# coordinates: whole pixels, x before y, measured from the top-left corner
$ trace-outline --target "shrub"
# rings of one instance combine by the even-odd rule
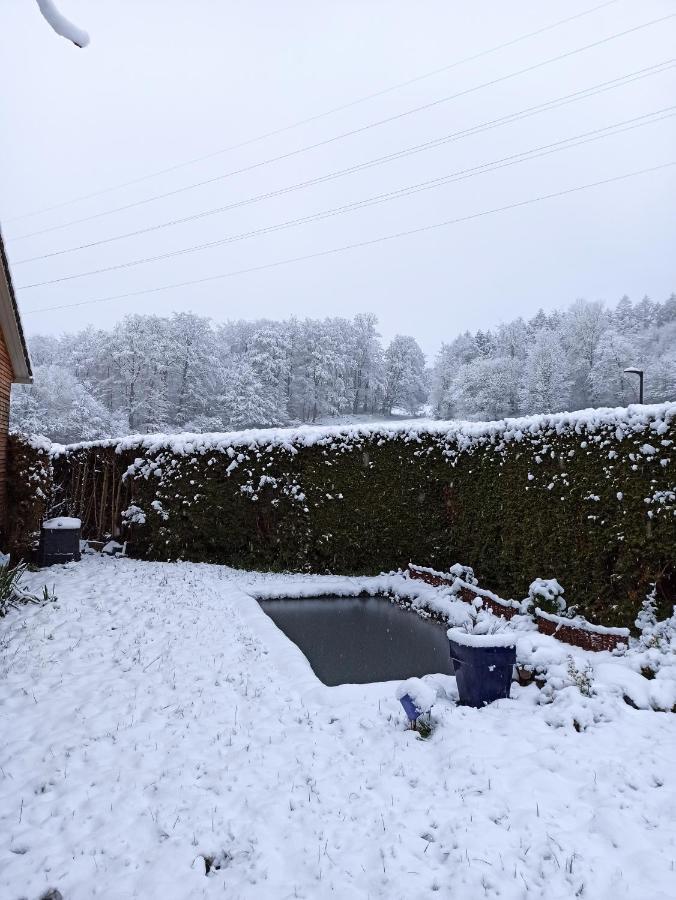
[[[3,543],[14,559],[29,559],[31,550],[50,502],[52,494],[53,476],[50,442],[43,438],[12,433],[8,440],[8,453],[7,494],[9,515]]]
[[[119,533],[124,510],[129,554],[156,560],[190,559],[258,569],[373,574],[415,561],[441,570],[458,557],[472,564],[481,583],[504,596],[525,597],[529,585],[541,571],[556,572],[582,614],[609,625],[632,624],[651,582],[655,582],[661,612],[668,611],[676,598],[676,492],[673,488],[673,468],[676,457],[676,403],[655,407],[631,407],[627,410],[599,410],[488,423],[463,423],[252,431],[225,435],[184,435],[135,437],[66,448],[55,462],[57,481],[89,537]]]
[[[565,590],[556,579],[548,579],[536,578],[529,587],[528,594],[528,599],[533,609],[539,608],[545,612],[557,615],[563,614],[566,610],[566,602],[563,596]]]

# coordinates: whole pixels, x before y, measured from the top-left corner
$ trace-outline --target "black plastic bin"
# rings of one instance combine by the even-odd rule
[[[458,688],[460,704],[478,708],[499,699],[509,698],[510,694],[513,669],[516,662],[516,646],[470,646],[455,641],[449,636],[450,653]]]
[[[41,527],[40,540],[37,556],[37,564],[42,567],[65,562],[77,561],[81,560],[80,547],[81,524],[79,519],[67,517],[60,517],[44,522]]]

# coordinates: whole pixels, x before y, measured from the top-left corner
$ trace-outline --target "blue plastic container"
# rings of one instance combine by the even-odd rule
[[[513,668],[516,662],[516,646],[507,647],[501,646],[468,646],[449,639],[450,654],[456,678],[461,705],[479,708],[496,700],[508,698],[510,694]]]

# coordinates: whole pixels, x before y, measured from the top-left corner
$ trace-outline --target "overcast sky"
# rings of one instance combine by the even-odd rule
[[[387,340],[397,333],[413,333],[429,355],[458,332],[568,304],[578,296],[614,302],[624,293],[663,299],[676,289],[676,167],[383,243],[187,287],[40,313],[31,310],[88,301],[260,266],[465,216],[676,159],[676,118],[331,218],[151,263],[34,288],[21,287],[254,231],[480,165],[676,105],[675,67],[604,93],[339,178],[175,226],[34,262],[20,260],[123,234],[272,192],[469,128],[674,58],[676,17],[536,69],[311,150],[157,200],[29,238],[20,237],[230,173],[458,93],[676,11],[672,0],[618,0],[589,15],[312,122],[224,153],[218,151],[414,78],[596,6],[598,2],[399,0],[265,0],[58,0],[61,11],[90,32],[91,45],[82,51],[50,31],[32,0],[3,0],[0,10],[0,214],[26,331],[56,333],[90,324],[107,327],[129,312],[161,313],[190,310],[216,319],[341,315],[373,311]],[[138,183],[35,215],[26,214],[139,178]],[[207,154],[210,158],[149,179],[145,176]]]

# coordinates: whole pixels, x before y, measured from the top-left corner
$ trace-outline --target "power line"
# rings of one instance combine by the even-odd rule
[[[196,279],[126,293],[61,305],[31,309],[24,312],[25,315],[63,309],[75,308],[96,303],[123,300],[172,289],[198,285],[237,276],[271,269],[299,262],[320,258],[432,231],[444,227],[523,207],[539,202],[569,195],[596,187],[663,170],[676,165],[676,159],[659,165],[642,169],[605,179],[546,194],[472,214],[436,223],[338,247],[260,265]]]
[[[103,189],[8,219],[7,222],[16,221],[51,211],[139,183],[250,145],[311,123],[429,78],[449,71],[459,66],[479,59],[527,40],[616,4],[620,0],[605,0],[607,1],[510,40],[506,42],[468,56],[447,65],[345,103],[322,112],[292,123],[209,153]]]
[[[441,186],[454,181],[462,180],[553,153],[660,121],[675,115],[676,105],[576,135],[545,145],[497,159],[465,170],[461,170],[418,183],[305,216],[250,231],[152,256],[30,284],[20,285],[18,290],[29,290],[35,288],[152,263],[216,247],[326,219]]]
[[[540,62],[479,84],[451,95],[446,96],[419,106],[314,143],[223,174],[111,209],[12,238],[10,242],[22,240],[87,222],[173,196],[255,170],[267,165],[288,159],[378,127],[467,95],[482,89],[537,70],[543,67],[605,44],[612,41],[676,17],[675,12],[614,34]]]
[[[662,62],[558,98],[458,131],[379,157],[294,184],[190,215],[165,221],[132,231],[58,250],[14,261],[14,267],[32,262],[47,259],[133,237],[197,220],[239,208],[349,175],[392,161],[396,160],[508,124],[602,93],[669,70],[676,66],[676,59],[672,58]]]

